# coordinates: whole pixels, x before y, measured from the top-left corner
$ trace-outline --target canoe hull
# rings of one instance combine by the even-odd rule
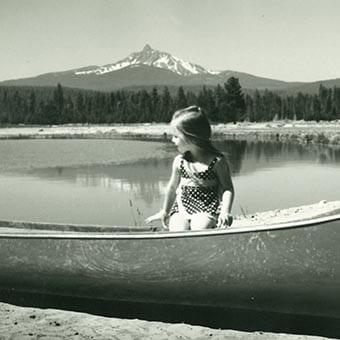
[[[252,232],[218,232],[186,234],[182,236],[159,233],[134,237],[106,237],[101,238],[63,237],[0,237],[0,287],[34,292],[112,300],[207,306],[252,309],[298,314],[340,317],[340,225],[339,218],[327,221],[298,227],[256,231]]]

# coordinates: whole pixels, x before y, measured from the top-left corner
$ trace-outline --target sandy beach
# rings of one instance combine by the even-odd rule
[[[111,318],[92,315],[84,313],[57,310],[55,309],[44,309],[20,307],[4,303],[0,303],[0,339],[5,340],[48,339],[46,340],[68,339],[77,340],[86,339],[107,340],[111,339],[130,340],[137,340],[141,339],[156,340],[214,339],[235,340],[317,340],[326,339],[325,337],[263,332],[259,331],[255,332],[245,332],[230,330],[212,329],[207,327],[195,326],[184,324],[172,324],[160,322],[146,321],[133,319]]]
[[[248,226],[253,227],[260,225],[271,225],[301,221],[314,218],[320,218],[325,216],[332,215],[340,213],[340,201],[336,201],[328,202],[323,200],[318,203],[307,205],[282,209],[278,209],[269,211],[259,212],[250,214],[235,216],[233,228],[239,228]]]
[[[276,122],[253,123],[245,122],[234,124],[221,124],[213,125],[213,130],[214,138],[219,139],[229,138],[234,139],[267,140],[278,141],[288,141],[302,143],[312,143],[336,145],[340,144],[340,121],[323,122],[287,121],[274,121]],[[146,124],[108,125],[73,125],[4,127],[0,128],[0,139],[51,138],[137,138],[166,139],[171,132],[169,124],[154,124],[148,123]]]

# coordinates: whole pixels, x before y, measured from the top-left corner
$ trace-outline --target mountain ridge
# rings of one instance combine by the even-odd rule
[[[84,71],[79,70],[75,72],[78,75],[95,73],[97,75],[116,71],[123,68],[134,65],[146,65],[170,70],[180,75],[184,76],[194,74],[218,74],[218,71],[212,71],[205,68],[201,66],[184,60],[174,56],[169,53],[156,50],[151,48],[150,44],[146,44],[141,52],[137,52],[131,53],[128,57],[115,63],[108,64]]]
[[[340,78],[310,82],[290,82],[257,76],[248,73],[230,70],[214,71],[176,57],[167,52],[163,52],[154,49],[147,43],[140,52],[134,52],[124,59],[116,62],[100,66],[96,65],[92,65],[59,72],[50,72],[32,77],[9,80],[0,82],[0,86],[55,86],[59,83],[63,86],[92,90],[105,91],[109,91],[118,90],[124,88],[159,86],[191,86],[195,87],[200,86],[214,86],[225,83],[230,77],[234,77],[238,78],[242,87],[247,90],[262,90],[267,89],[273,91],[282,91],[288,93],[304,92],[309,93],[317,93],[320,83],[327,87],[340,86]]]

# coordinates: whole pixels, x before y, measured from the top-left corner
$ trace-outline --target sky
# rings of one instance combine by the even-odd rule
[[[213,70],[230,70],[249,73],[258,76],[288,81],[312,81],[336,78],[340,78],[340,0],[0,0],[0,80],[15,79],[29,77],[49,72],[57,72],[92,65],[102,65],[116,62],[123,59],[133,52],[140,51],[148,43],[152,48],[170,53],[180,58]]]

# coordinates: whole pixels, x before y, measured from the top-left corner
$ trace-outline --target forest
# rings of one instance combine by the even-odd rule
[[[250,93],[244,93],[237,78],[231,77],[225,84],[210,88],[205,87],[195,92],[179,87],[172,95],[166,86],[161,90],[154,88],[150,90],[121,90],[108,93],[63,87],[59,84],[55,87],[12,87],[0,86],[0,125],[5,126],[23,124],[28,125],[83,124],[145,123],[146,122],[169,122],[174,111],[189,105],[197,105],[204,109],[212,123],[222,123],[246,121],[255,122],[278,120],[333,120],[340,119],[340,87],[328,88],[320,85],[318,94],[309,94],[283,95],[267,90],[262,91],[256,90]]]

